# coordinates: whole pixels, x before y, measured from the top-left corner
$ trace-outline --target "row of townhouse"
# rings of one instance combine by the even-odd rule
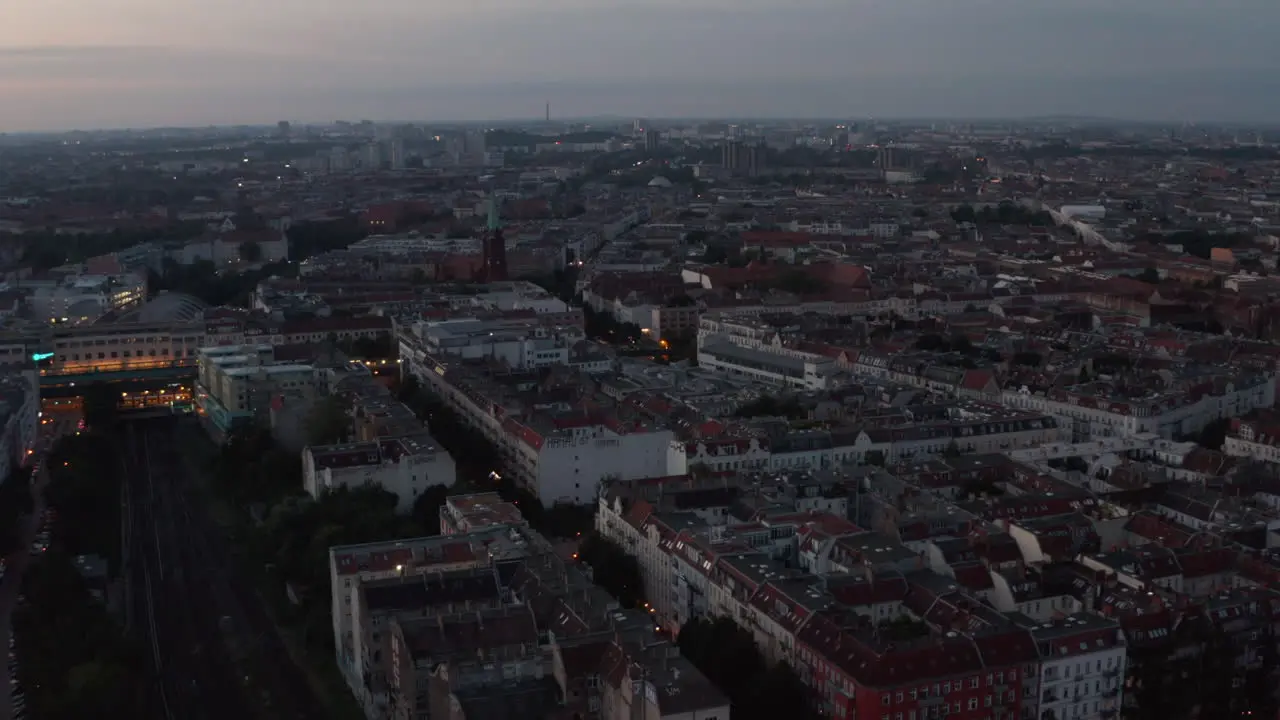
[[[876,461],[887,464],[922,460],[942,455],[950,450],[973,453],[1003,452],[1042,446],[1062,440],[1062,431],[1054,418],[1032,412],[1009,410],[993,405],[969,401],[955,406],[943,414],[922,409],[916,418],[886,427],[853,426],[789,433],[781,437],[774,437],[739,426],[721,426],[718,431],[688,441],[676,440],[672,442],[670,474],[683,474],[698,466],[717,472],[748,470],[825,469]]]
[[[1169,439],[1199,431],[1214,421],[1244,415],[1258,408],[1270,407],[1275,401],[1276,379],[1274,375],[1236,375],[1227,380],[1216,378],[1180,389],[1134,397],[1118,396],[1113,388],[1096,383],[1054,390],[1046,394],[1033,393],[1024,388],[1007,388],[1000,394],[1003,405],[1052,415],[1071,430],[1073,441],[1116,436],[1129,436],[1150,433]]]

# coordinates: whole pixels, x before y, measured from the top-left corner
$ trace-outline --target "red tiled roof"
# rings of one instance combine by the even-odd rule
[[[987,567],[979,563],[965,563],[952,566],[955,578],[958,584],[973,591],[981,591],[991,589],[994,585]]]
[[[1184,552],[1176,555],[1177,560],[1184,578],[1195,578],[1230,572],[1235,568],[1237,555],[1235,551],[1227,548],[1213,550]]]

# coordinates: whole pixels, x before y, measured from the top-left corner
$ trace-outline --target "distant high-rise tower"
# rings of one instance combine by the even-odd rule
[[[482,245],[482,279],[487,282],[507,281],[507,268],[505,238],[500,223],[496,196],[491,191],[489,197],[487,229]]]
[[[761,149],[759,145],[752,145],[735,140],[726,143],[721,146],[723,167],[736,175],[743,175],[754,176],[759,172],[761,161]]]
[[[405,165],[405,153],[403,140],[398,138],[391,140],[388,144],[388,157],[391,169],[396,170],[404,169]]]
[[[661,142],[661,135],[658,130],[650,128],[645,131],[645,148],[646,152],[653,152],[659,149]]]
[[[550,121],[550,102],[547,101],[545,111],[545,119],[548,124]]]

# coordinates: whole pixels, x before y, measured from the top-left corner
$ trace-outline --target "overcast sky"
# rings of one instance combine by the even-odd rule
[[[548,100],[554,115],[839,117],[1092,115],[1141,119],[1280,121],[1280,0],[461,0],[205,0],[6,0],[0,30],[0,130],[352,120],[477,120],[540,117]]]

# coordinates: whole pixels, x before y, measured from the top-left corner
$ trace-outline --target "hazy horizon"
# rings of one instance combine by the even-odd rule
[[[1073,0],[1069,7],[1047,0],[651,0],[474,0],[463,7],[432,0],[373,0],[358,7],[332,0],[278,0],[261,6],[242,0],[200,5],[189,0],[100,0],[90,5],[68,0],[16,0],[0,30],[0,132],[136,127],[234,125],[350,120],[449,122],[541,117],[548,100],[554,117],[991,117],[1092,116],[1122,120],[1254,122],[1280,121],[1280,49],[1271,38],[1280,27],[1280,2],[1225,0],[1210,8],[1192,0]]]

